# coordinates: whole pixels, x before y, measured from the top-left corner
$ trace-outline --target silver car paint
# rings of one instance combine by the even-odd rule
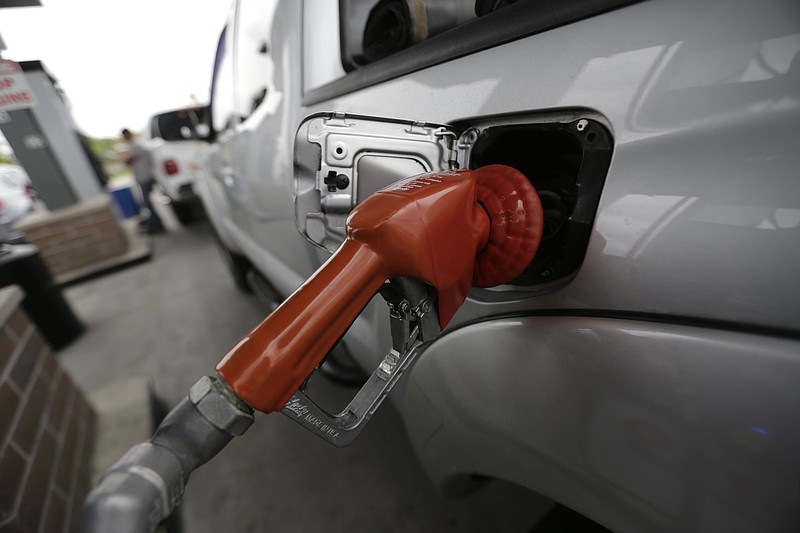
[[[272,0],[261,4],[255,1],[249,2],[255,9],[274,10],[269,38],[271,65],[267,70],[268,99],[254,114],[231,130],[222,132],[212,147],[208,162],[209,171],[198,187],[211,222],[225,244],[235,252],[244,254],[269,280],[280,295],[287,296],[299,287],[328,256],[308,242],[296,229],[292,199],[293,141],[298,124],[304,115],[300,108],[301,60],[301,23],[303,16],[319,24],[323,19],[308,14],[328,12],[314,2],[302,6],[297,2],[279,2]],[[349,349],[368,365],[376,354],[386,352],[390,343],[384,302],[377,297],[351,328],[343,340]],[[234,4],[227,23],[227,51],[234,49],[232,29],[238,6]],[[320,75],[340,72],[330,68],[320,67],[315,70]],[[311,63],[318,62],[324,56],[314,53]],[[329,54],[337,54],[337,48],[325,48]],[[334,25],[323,25],[323,30],[330,31]]]
[[[458,329],[435,342],[418,360],[402,403],[409,433],[429,476],[445,486],[464,472],[508,479],[559,501],[616,531],[796,531],[800,520],[798,489],[800,427],[798,423],[800,366],[797,341],[730,331],[629,320],[577,317],[523,317],[494,320]]]
[[[749,2],[708,1],[699,6],[691,2],[646,2],[440,65],[312,107],[308,112],[330,110],[448,123],[491,115],[568,107],[594,109],[609,119],[616,144],[587,257],[576,279],[566,288],[546,297],[526,298],[523,290],[476,291],[459,316],[461,320],[519,309],[574,308],[624,310],[709,318],[800,330],[800,284],[775,283],[775,279],[788,280],[800,269],[800,180],[796,179],[798,163],[796,125],[800,116],[797,54],[800,50],[800,5],[790,1],[759,2],[756,17]],[[772,51],[774,69],[754,72],[767,49]]]
[[[791,531],[800,523],[797,494],[800,405],[800,342],[800,285],[792,280],[800,268],[800,188],[796,126],[800,117],[800,6],[795,2],[710,2],[646,2],[440,65],[311,107],[308,112],[331,110],[445,123],[501,114],[583,107],[606,116],[616,139],[615,150],[584,264],[570,284],[554,293],[535,297],[516,287],[475,291],[454,321],[453,329],[420,358],[400,403],[406,425],[427,471],[444,488],[465,473],[508,479],[547,495],[618,531]],[[665,323],[573,317],[498,319],[472,325],[470,321],[511,313],[556,313],[567,309],[574,313],[623,314],[684,322],[720,321],[727,328],[763,328],[765,335],[747,335],[710,327],[688,327]]]
[[[277,6],[270,43],[271,53],[266,57],[272,63],[267,70],[267,99],[251,116],[231,130],[220,135],[210,162],[213,177],[208,182],[208,192],[217,208],[212,216],[233,250],[257,256],[257,264],[267,273],[280,272],[276,277],[280,292],[288,295],[314,271],[316,260],[311,256],[310,247],[297,232],[294,225],[291,198],[292,144],[299,106],[300,73],[296,67],[299,63],[300,5],[292,1]],[[227,31],[228,50],[234,50],[233,31]],[[278,2],[265,2],[263,11],[273,10]],[[227,25],[232,28],[232,19],[237,15],[234,9]]]
[[[615,150],[585,261],[572,282],[554,293],[534,296],[517,286],[472,292],[451,329],[422,356],[404,390],[395,396],[415,446],[430,476],[444,487],[462,475],[475,473],[512,480],[557,500],[618,531],[794,531],[800,523],[798,507],[800,385],[800,286],[793,275],[800,270],[800,188],[796,126],[800,113],[800,4],[794,1],[648,1],[484,51],[302,109],[293,117],[289,102],[281,129],[260,139],[264,158],[273,158],[258,177],[270,184],[272,198],[252,197],[246,201],[274,208],[256,226],[236,207],[227,223],[249,247],[266,249],[258,266],[300,279],[321,257],[288,252],[265,232],[268,224],[294,227],[287,195],[288,148],[277,137],[294,129],[302,117],[315,112],[336,111],[446,123],[502,114],[584,109],[606,116],[615,139]],[[376,305],[351,332],[359,361],[372,368],[380,357],[385,315]],[[333,31],[329,22],[306,16],[305,33]],[[306,48],[304,64],[307,71],[331,56],[330,49],[316,55]],[[270,265],[268,258],[280,258],[280,269]]]

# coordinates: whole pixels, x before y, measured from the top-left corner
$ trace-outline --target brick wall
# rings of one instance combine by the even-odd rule
[[[0,533],[48,533],[76,531],[82,504],[89,490],[95,434],[96,416],[84,397],[61,367],[51,351],[23,311],[16,308],[4,322],[0,316],[0,425]]]
[[[41,251],[41,256],[54,276],[79,269],[126,253],[128,249],[128,240],[115,215],[108,195],[104,195],[42,216],[32,217],[16,227],[24,233],[27,241],[38,246]]]

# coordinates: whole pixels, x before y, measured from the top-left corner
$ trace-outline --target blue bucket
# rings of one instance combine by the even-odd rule
[[[109,191],[111,194],[118,213],[122,219],[126,219],[139,215],[139,207],[134,195],[131,187],[125,187]]]

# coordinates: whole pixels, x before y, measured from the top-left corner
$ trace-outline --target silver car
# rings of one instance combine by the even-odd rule
[[[221,38],[215,64],[211,105],[214,134],[210,171],[197,185],[238,284],[268,293],[277,303],[295,289],[339,246],[346,214],[373,190],[405,176],[456,165],[472,168],[499,162],[522,170],[539,192],[546,218],[542,245],[527,269],[510,284],[474,290],[446,330],[427,349],[392,396],[423,467],[444,491],[463,491],[487,478],[508,480],[542,494],[615,531],[796,531],[800,525],[800,226],[800,4],[794,0],[623,1],[483,1],[341,0],[270,1],[236,0]],[[390,340],[385,303],[376,298],[340,342],[340,350],[368,372],[378,366]],[[348,180],[325,182],[328,169]]]

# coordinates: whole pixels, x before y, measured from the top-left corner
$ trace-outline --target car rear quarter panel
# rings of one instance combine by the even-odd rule
[[[800,121],[800,3],[780,0],[761,2],[711,0],[702,1],[644,2],[448,62],[307,107],[306,112],[339,111],[442,123],[468,123],[470,118],[585,108],[605,117],[615,139],[614,152],[584,263],[568,285],[543,295],[513,286],[473,291],[448,331],[422,355],[398,401],[416,449],[433,479],[445,485],[457,475],[474,473],[505,478],[539,491],[618,531],[793,531],[800,522],[799,464],[800,286],[795,280],[800,267],[800,191],[797,125]]]
[[[615,137],[615,149],[584,265],[570,284],[552,294],[534,297],[509,287],[491,291],[475,291],[455,322],[522,309],[572,308],[621,310],[715,319],[795,330],[800,326],[800,284],[787,283],[800,268],[796,244],[800,235],[800,185],[796,169],[800,163],[795,132],[800,114],[799,84],[800,4],[778,0],[755,4],[743,1],[675,2],[645,2],[465,57],[312,106],[307,112],[333,110],[445,123],[478,117],[569,108],[592,109],[606,117]]]
[[[798,484],[800,477],[800,392],[800,343],[794,340],[722,330],[639,321],[606,318],[529,316],[495,320],[460,328],[437,341],[421,356],[406,388],[402,409],[412,441],[429,475],[444,487],[466,472],[507,479],[540,492],[617,531],[795,531],[800,519]]]

